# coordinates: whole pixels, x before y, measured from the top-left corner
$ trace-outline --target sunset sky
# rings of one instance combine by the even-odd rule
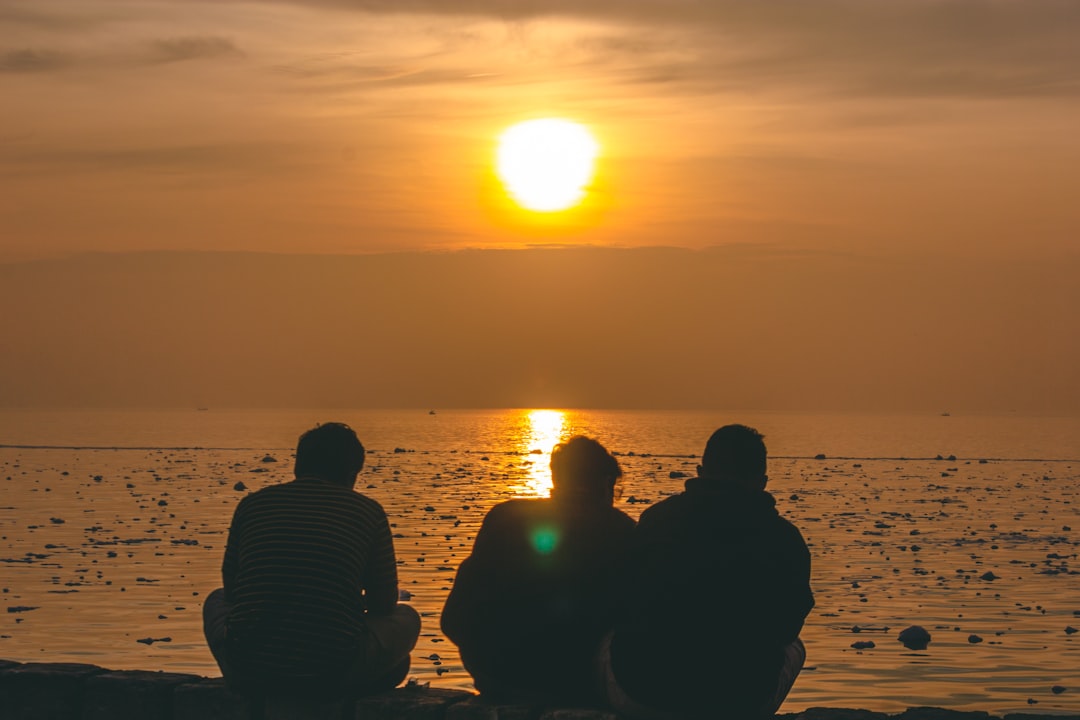
[[[551,304],[583,324],[574,333],[596,365],[559,364],[529,343],[491,329],[444,340],[455,360],[431,360],[464,372],[492,355],[478,337],[538,365],[560,391],[494,364],[440,403],[691,406],[710,369],[683,370],[680,354],[695,347],[752,358],[726,368],[761,391],[708,392],[708,403],[804,407],[939,408],[950,402],[981,409],[1080,413],[1080,226],[1080,3],[1069,0],[794,0],[356,1],[0,0],[0,257],[5,313],[0,404],[131,404],[144,398],[111,374],[124,364],[149,387],[186,389],[145,401],[252,403],[257,389],[221,396],[239,364],[192,369],[198,358],[157,365],[111,354],[147,343],[160,332],[137,294],[76,322],[70,308],[90,301],[77,287],[137,287],[167,270],[172,254],[127,262],[114,254],[151,251],[350,255],[358,273],[370,272],[373,255],[393,253],[400,278],[451,250],[481,309],[498,302],[511,264],[527,284],[560,284],[558,269],[616,274],[596,284],[636,297],[671,357],[633,360],[632,319],[587,293]],[[596,175],[582,206],[562,213],[533,214],[512,205],[493,172],[497,137],[513,123],[548,116],[586,125],[601,146]],[[366,292],[363,311],[404,327],[425,327],[446,301]],[[431,368],[415,364],[410,377],[392,363],[378,370],[411,393],[381,395],[381,403],[429,403]],[[811,365],[758,360],[795,351],[774,335],[803,319],[825,329],[802,339]],[[688,302],[679,287],[700,267],[717,268],[728,289]],[[516,250],[526,259],[548,245],[567,248],[561,264],[529,277],[528,263],[489,253]],[[212,261],[190,260],[183,306],[195,312]],[[261,379],[281,387],[305,364],[283,354]],[[90,367],[58,354],[76,327],[90,345]],[[269,294],[289,271],[260,274],[234,270]],[[752,317],[757,306],[765,313],[722,342],[726,314]],[[319,263],[304,258],[294,282],[320,288]],[[306,398],[295,384],[274,403],[325,402],[329,386]],[[705,253],[657,264],[644,247]],[[604,373],[603,348],[622,353],[617,383]],[[863,332],[876,344],[869,357],[852,359],[851,346]],[[541,302],[516,316],[524,327],[546,320]],[[664,390],[647,379],[688,373],[685,385]],[[574,246],[611,248],[618,261],[599,261]],[[612,330],[587,333],[587,318],[598,311]],[[453,294],[457,285],[437,272],[429,285]],[[194,344],[207,340],[193,321],[184,338]],[[274,327],[263,306],[245,316]],[[953,322],[947,331],[934,323],[933,312]],[[600,393],[591,377],[612,380]],[[347,363],[332,378],[347,381]]]

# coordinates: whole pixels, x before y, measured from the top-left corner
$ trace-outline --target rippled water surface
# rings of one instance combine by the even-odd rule
[[[0,614],[0,657],[17,660],[80,661],[116,668],[152,668],[217,675],[215,664],[202,642],[201,598],[220,583],[220,562],[231,512],[244,492],[291,479],[291,450],[298,434],[320,420],[342,419],[355,427],[371,453],[356,488],[382,502],[394,522],[401,584],[425,619],[423,634],[413,657],[413,675],[437,685],[471,688],[453,646],[438,633],[438,616],[459,561],[466,556],[485,511],[504,498],[547,494],[547,454],[558,439],[576,431],[593,435],[618,454],[626,474],[620,506],[635,518],[647,505],[681,489],[680,473],[692,475],[707,434],[724,422],[743,421],[764,431],[770,450],[770,487],[782,512],[801,528],[812,549],[817,603],[804,631],[809,661],[783,710],[825,705],[893,711],[920,704],[993,711],[1080,712],[1080,636],[1066,631],[1080,626],[1080,421],[1067,418],[813,415],[555,411],[209,412],[0,412],[0,580],[6,612]],[[930,630],[932,641],[924,651],[907,651],[895,636],[913,623]],[[707,612],[708,597],[687,599]]]

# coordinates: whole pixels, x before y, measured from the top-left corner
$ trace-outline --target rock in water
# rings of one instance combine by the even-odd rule
[[[931,634],[921,626],[914,625],[907,628],[899,633],[898,640],[907,648],[913,650],[922,650],[926,649],[931,640]]]

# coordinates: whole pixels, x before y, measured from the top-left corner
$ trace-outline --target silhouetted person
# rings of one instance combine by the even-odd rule
[[[758,431],[738,424],[719,428],[708,441],[696,478],[686,481],[685,490],[649,508],[640,516],[633,543],[636,564],[628,576],[625,611],[601,656],[609,700],[620,715],[637,718],[708,717],[755,718],[772,716],[788,693],[805,660],[805,649],[798,637],[806,616],[814,605],[810,584],[810,554],[799,530],[778,514],[773,497],[766,490],[766,447]]]
[[[558,704],[596,704],[604,700],[596,685],[595,657],[601,641],[613,624],[619,570],[635,521],[612,506],[616,481],[623,475],[617,461],[595,440],[579,435],[555,447],[550,458],[553,486],[550,499],[517,499],[498,504],[486,515],[471,554],[461,565],[441,618],[443,632],[459,647],[463,663],[483,696],[504,701]]]
[[[420,628],[420,617],[410,606],[399,604],[395,554],[387,516],[377,502],[352,490],[364,462],[365,450],[354,432],[346,425],[330,422],[308,431],[298,440],[294,481],[264,488],[240,500],[231,523],[222,571],[224,587],[209,594],[204,605],[204,630],[211,650],[229,684],[246,691],[323,697],[364,694],[394,687],[405,677]]]

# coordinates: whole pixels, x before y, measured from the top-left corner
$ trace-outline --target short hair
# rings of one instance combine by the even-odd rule
[[[297,477],[312,476],[339,482],[352,482],[363,467],[365,458],[365,449],[354,431],[346,424],[334,422],[317,425],[300,436],[297,448],[294,470]]]
[[[596,440],[582,435],[578,435],[554,446],[550,460],[553,486],[561,496],[595,500],[611,504],[615,496],[615,488],[623,473],[618,461]]]
[[[767,451],[763,440],[764,436],[755,429],[741,424],[733,424],[722,427],[715,431],[709,439],[703,453],[701,465],[707,475],[721,477],[725,476],[738,480],[755,480],[765,476],[767,465]]]

